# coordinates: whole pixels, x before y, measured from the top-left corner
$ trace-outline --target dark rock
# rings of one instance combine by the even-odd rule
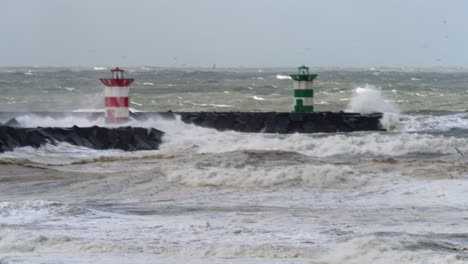
[[[21,145],[24,146],[40,147],[40,146],[45,144],[47,139],[42,136],[41,135],[37,130],[33,129],[28,129],[28,131],[26,133],[26,140],[24,143],[26,144],[21,144],[24,142],[20,142]]]
[[[236,116],[234,115],[230,116],[226,115],[221,115],[216,117],[213,117],[214,121],[215,119],[214,124],[215,124],[214,127],[215,128],[218,130],[232,130],[236,121]]]
[[[133,144],[134,148],[140,150],[148,150],[155,149],[143,139],[139,136],[138,135],[134,135]]]
[[[153,128],[148,133],[148,129],[144,128],[123,127],[117,128],[107,128],[94,126],[85,128],[76,127],[68,128],[28,128],[0,126],[0,152],[10,151],[17,147],[22,147],[27,146],[38,147],[47,143],[56,144],[60,142],[64,142],[75,145],[98,149],[106,149],[115,148],[129,151],[138,150],[145,150],[158,149],[162,141],[163,132]]]
[[[112,148],[110,149],[116,148],[119,142],[119,135],[118,131],[112,129],[108,129],[110,130],[107,130],[107,134],[103,142],[105,142],[104,146],[106,147],[104,148]]]
[[[183,112],[173,114],[181,115],[181,120],[186,123],[190,123],[204,127],[217,129],[218,131],[230,130],[253,133],[257,132],[274,133],[307,133],[330,132],[346,132],[371,130],[383,130],[380,124],[380,120],[382,117],[382,113],[376,113],[365,115],[357,113],[331,112],[296,113],[276,112]]]
[[[333,113],[329,112],[323,113],[253,113],[249,112],[211,113],[202,113],[178,113],[181,117],[182,121],[210,128],[214,128],[221,131],[226,130],[233,130],[243,132],[289,133],[295,133],[334,132],[339,131],[344,132],[360,130],[381,130],[378,124],[379,114],[369,120],[360,114],[338,113]],[[354,120],[347,121],[348,116],[354,118]],[[367,120],[363,122],[354,122],[357,120]],[[364,123],[364,127],[359,125]]]
[[[264,125],[264,132],[269,133],[276,133],[276,113],[265,113],[265,117],[263,121],[261,118],[261,116],[256,116],[257,120],[256,122],[259,123],[263,123]]]
[[[278,115],[276,119],[276,132],[282,134],[287,133],[291,130],[289,128],[290,120],[291,120],[289,115],[287,114],[281,114],[283,115]]]
[[[119,143],[118,141],[118,148],[121,149],[126,150],[128,151],[132,149],[133,133],[135,131],[133,131],[132,127],[121,127],[116,129],[117,133],[118,132]],[[131,131],[132,133],[126,133],[127,131]]]
[[[150,140],[144,141],[148,144],[154,149],[154,148],[157,144],[158,147],[162,142],[162,136],[165,134],[162,131],[152,128],[148,131],[150,132],[147,134],[147,138]]]

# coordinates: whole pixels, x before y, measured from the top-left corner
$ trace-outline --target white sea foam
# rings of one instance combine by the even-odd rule
[[[234,107],[232,105],[220,104],[208,104],[211,106],[223,108],[225,108]]]
[[[135,102],[136,101],[130,101],[131,104],[138,106],[141,106],[139,107],[143,106],[143,104]]]
[[[105,125],[104,118],[102,117],[95,120],[91,120],[85,117],[68,116],[55,118],[48,116],[41,116],[33,114],[27,114],[16,117],[16,120],[22,125],[28,127],[70,127],[76,125],[76,126],[85,127],[97,125]],[[87,109],[82,109],[76,111],[79,112]]]
[[[275,150],[292,151],[318,157],[325,157],[337,155],[404,155],[414,153],[450,154],[455,152],[454,148],[458,147],[465,151],[468,147],[466,139],[420,134],[410,134],[406,133],[396,134],[375,133],[355,134],[348,135],[344,134],[321,135],[321,136],[302,134],[281,135],[267,134],[252,134],[233,132],[219,132],[213,129],[203,128],[172,121],[159,121],[158,125],[154,125],[167,133],[161,146],[162,150],[194,150],[200,153],[216,153],[243,150]],[[148,122],[147,127],[154,123]]]
[[[233,107],[232,105],[220,104],[204,104],[206,103],[201,104],[191,103],[191,104],[199,106],[212,106],[216,107],[225,108]]]
[[[261,97],[255,96],[251,97],[255,100],[262,101],[266,99]]]
[[[64,89],[70,92],[72,92],[76,91],[76,88],[70,87],[64,87]]]
[[[462,256],[461,259],[456,251],[450,250],[452,246],[443,242],[433,241],[415,238],[408,236],[389,237],[367,236],[353,239],[338,245],[321,258],[320,263],[338,264],[345,263],[350,264],[373,263],[381,264],[400,263],[435,263],[458,264],[466,263]],[[430,249],[431,244],[436,248],[440,248],[440,251],[434,251]],[[458,251],[463,254],[463,247],[459,247]],[[446,251],[442,250],[445,245]]]
[[[74,110],[71,112],[104,112],[104,109],[102,108],[82,108]]]
[[[38,234],[27,232],[13,234],[0,232],[0,253],[5,252],[24,253],[28,252],[41,253],[46,256],[52,255],[59,252],[62,258],[65,256],[70,257],[76,255],[84,255],[85,258],[79,257],[75,263],[96,263],[95,259],[88,262],[82,262],[86,258],[86,254],[101,254],[108,258],[114,254],[124,254],[120,258],[113,261],[103,263],[118,263],[126,256],[140,253],[152,254],[152,257],[137,263],[154,263],[155,257],[171,257],[164,260],[163,263],[180,263],[180,258],[185,263],[219,263],[224,259],[230,259],[224,263],[245,263],[246,259],[251,263],[266,263],[257,258],[269,260],[267,263],[277,263],[274,259],[284,259],[312,257],[315,251],[303,246],[297,245],[286,246],[267,243],[250,244],[240,243],[207,243],[195,245],[190,242],[180,246],[178,242],[172,243],[160,243],[146,239],[147,243],[146,245],[140,241],[128,241],[128,239],[117,240],[113,241],[105,238],[95,239],[88,237],[78,239],[64,234],[51,235],[46,233]],[[186,235],[191,238],[193,230],[187,230]],[[200,231],[213,232],[213,231],[203,227]],[[130,262],[135,263],[133,258]],[[181,232],[179,235],[184,236]],[[197,259],[198,261],[190,262]],[[240,261],[235,259],[244,260]]]
[[[392,188],[383,184],[377,187],[372,195],[373,205],[395,207],[403,206],[411,204],[415,206],[425,206],[430,207],[435,205],[442,206],[449,206],[452,208],[459,208],[463,211],[468,203],[468,182],[464,174],[468,171],[463,169],[453,174],[460,173],[463,175],[457,175],[452,179],[447,178],[434,180],[422,180],[403,183],[399,184]],[[352,202],[353,205],[362,206],[366,205],[370,206],[368,201],[369,197],[364,195]],[[428,172],[431,166],[426,166]],[[420,231],[431,231],[421,229]],[[374,194],[379,192],[379,196]]]
[[[380,123],[385,130],[387,131],[391,131],[396,130],[400,128],[400,115],[395,113],[388,112],[384,112],[386,113],[383,113],[383,117],[381,118]]]
[[[438,116],[430,115],[402,115],[398,126],[400,131],[408,131],[412,132],[417,131],[446,131],[457,128],[462,129],[468,129],[468,113],[454,113],[454,114]]]
[[[73,205],[54,201],[33,200],[31,201],[9,202],[0,202],[0,224],[22,224],[31,223],[39,221],[51,221],[55,217],[67,216],[87,212],[85,209],[81,209]]]
[[[85,147],[77,146],[62,142],[56,145],[47,144],[38,148],[28,147],[21,147],[17,148],[13,151],[2,153],[0,154],[0,158],[4,159],[25,160],[37,163],[48,164],[53,164],[57,165],[62,164],[67,164],[79,161],[85,159],[91,159],[100,157],[118,155],[124,151],[118,150],[100,150],[90,149]]]
[[[130,113],[135,112],[145,112],[131,107],[129,107],[129,112],[132,112]]]
[[[58,236],[49,236],[41,234],[28,233],[24,234],[19,234],[15,232],[2,232],[0,229],[0,253],[10,253],[6,256],[11,256],[11,252],[15,252],[16,254],[21,253],[40,251],[50,251],[57,247],[61,247],[71,241],[70,237],[62,235]]]
[[[357,182],[355,177],[351,177],[352,172],[351,168],[344,166],[344,167],[328,165],[310,165],[280,166],[253,166],[238,164],[238,166],[244,168],[216,166],[200,168],[189,166],[184,167],[176,163],[178,168],[170,167],[165,167],[164,170],[167,176],[170,181],[177,181],[190,186],[213,186],[236,187],[268,187],[276,185],[295,182],[305,186],[320,187],[337,187],[343,183],[353,181]]]
[[[290,76],[278,74],[276,75],[276,79],[283,80],[291,80],[292,78]]]
[[[84,263],[103,264],[126,263],[136,263],[140,264],[147,263],[149,264],[154,263],[179,264],[179,263],[192,264],[244,264],[247,262],[251,264],[292,264],[289,258],[263,258],[259,257],[255,258],[201,258],[177,256],[163,256],[154,253],[156,252],[144,253],[128,253],[122,254],[118,253],[108,254],[100,254],[97,259],[96,254],[88,253],[66,254],[50,254],[52,253],[38,255],[32,254],[26,254],[13,256],[6,254],[0,254],[0,256],[6,263],[10,262],[17,264],[44,263],[53,259],[55,263]],[[230,248],[229,245],[225,245],[224,248]]]

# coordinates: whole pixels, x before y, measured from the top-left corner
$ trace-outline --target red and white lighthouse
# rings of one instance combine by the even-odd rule
[[[129,118],[129,87],[134,80],[130,78],[124,78],[124,70],[117,67],[111,70],[112,78],[104,78],[99,80],[105,85],[104,95],[105,97],[105,119],[106,123],[123,123],[128,122]]]

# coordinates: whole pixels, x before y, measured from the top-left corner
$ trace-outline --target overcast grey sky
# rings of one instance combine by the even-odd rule
[[[419,67],[442,66],[468,66],[468,1],[463,0],[271,0],[75,0],[0,0],[1,7],[0,16],[0,66],[38,65],[43,66],[109,66],[113,65],[132,66],[179,66],[183,65],[204,66],[216,64],[220,66],[274,67],[307,64],[311,66],[367,67],[378,66],[414,66]]]

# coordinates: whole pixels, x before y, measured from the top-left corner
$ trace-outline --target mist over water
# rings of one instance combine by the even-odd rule
[[[114,150],[98,151],[66,144],[48,145],[35,149],[28,147],[0,154],[0,263],[292,263],[466,263],[468,259],[468,237],[466,221],[468,217],[468,166],[466,156],[468,152],[468,115],[466,111],[468,74],[462,71],[400,69],[322,70],[315,85],[315,102],[317,111],[385,112],[382,124],[390,131],[317,134],[254,134],[229,131],[223,132],[156,117],[143,121],[131,120],[128,125],[159,129],[165,132],[160,150],[129,152]],[[133,109],[141,111],[291,111],[292,82],[287,77],[293,69],[165,69],[147,67],[130,69],[128,73],[137,80],[130,90]],[[69,116],[54,118],[32,113],[30,111],[75,111],[102,110],[102,96],[97,77],[105,77],[107,73],[101,69],[73,69],[16,68],[0,70],[0,122],[6,122],[10,117],[6,112],[25,112],[16,118],[23,127],[105,125],[103,120]]]

